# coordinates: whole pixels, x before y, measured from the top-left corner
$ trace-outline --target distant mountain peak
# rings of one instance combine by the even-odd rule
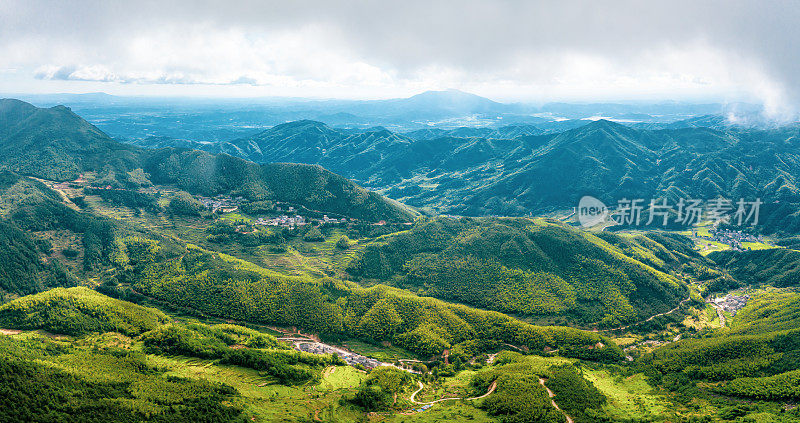
[[[497,103],[489,99],[475,94],[474,94],[455,89],[449,89],[445,90],[430,90],[413,96],[407,99],[410,100],[442,101],[459,102],[467,101],[472,102],[478,101],[482,102]]]
[[[607,130],[615,132],[620,132],[631,131],[633,129],[623,124],[605,119],[599,119],[591,122],[586,125],[577,128],[577,130]]]
[[[292,121],[274,126],[273,129],[288,129],[297,128],[310,127],[327,128],[327,125],[325,123],[313,120],[304,119],[302,120]]]

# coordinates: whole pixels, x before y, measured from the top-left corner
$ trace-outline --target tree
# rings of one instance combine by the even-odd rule
[[[350,240],[346,235],[339,238],[339,239],[336,244],[336,247],[343,250],[346,250],[350,248]]]

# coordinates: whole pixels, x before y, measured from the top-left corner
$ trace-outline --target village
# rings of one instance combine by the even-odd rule
[[[695,236],[728,245],[734,250],[743,251],[749,249],[749,248],[743,246],[743,242],[761,243],[765,241],[762,235],[756,235],[744,233],[740,231],[718,229],[714,229],[710,231],[709,230],[710,236]]]
[[[313,219],[296,213],[300,212],[293,206],[277,206],[274,211],[287,213],[272,217],[259,217],[249,222],[254,225],[265,226],[271,226],[288,228],[301,227],[312,223],[321,224],[344,224],[355,221],[344,217],[340,218],[330,217],[324,213],[321,219]],[[227,197],[221,196],[213,198],[199,196],[198,201],[205,207],[214,213],[234,213],[239,211],[241,206],[247,202],[243,197]]]
[[[750,299],[750,295],[745,294],[741,295],[735,295],[733,292],[723,297],[717,297],[712,300],[714,304],[722,310],[726,312],[731,313],[731,316],[735,316],[738,310],[742,309],[746,305],[748,300]]]
[[[237,197],[233,198],[229,197],[220,197],[212,198],[199,196],[198,201],[205,207],[215,213],[221,212],[222,213],[230,213],[238,211],[239,207],[244,201],[244,197]]]
[[[342,358],[349,365],[353,366],[360,365],[366,368],[374,368],[386,364],[377,360],[357,354],[346,351],[342,349],[333,347],[329,345],[317,342],[295,342],[295,348],[301,351],[316,354],[336,354]]]

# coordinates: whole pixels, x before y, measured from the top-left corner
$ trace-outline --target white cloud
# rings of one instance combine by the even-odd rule
[[[617,2],[564,1],[560,2],[477,2],[407,1],[390,6],[375,2],[280,2],[242,1],[231,4],[189,2],[115,2],[85,1],[78,4],[8,0],[0,5],[0,69],[13,68],[32,77],[74,89],[90,82],[105,83],[108,90],[157,92],[167,86],[187,86],[183,93],[224,93],[257,95],[274,94],[356,97],[375,97],[414,93],[425,89],[458,88],[503,100],[543,101],[558,99],[583,100],[612,99],[760,99],[774,115],[786,114],[800,104],[800,37],[795,23],[800,19],[800,9],[792,2],[721,1]],[[8,85],[0,81],[0,90],[9,91]]]

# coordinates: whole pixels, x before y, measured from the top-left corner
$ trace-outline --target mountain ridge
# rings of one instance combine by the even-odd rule
[[[293,202],[311,208],[371,221],[386,220],[408,221],[417,214],[407,207],[391,201],[319,166],[278,164],[259,165],[225,154],[213,154],[197,150],[166,148],[151,150],[117,142],[62,105],[47,109],[34,108],[26,103],[12,100],[4,100],[0,105],[0,121],[8,125],[0,129],[0,168],[53,181],[72,181],[87,173],[94,173],[103,184],[124,188],[138,187],[142,178],[138,172],[144,171],[153,180],[144,182],[176,184],[190,192],[208,195],[235,194],[253,200],[268,199]]]
[[[798,129],[791,127],[770,130],[716,129],[711,128],[641,129],[602,119],[558,133],[538,133],[528,126],[523,135],[508,139],[493,138],[504,131],[479,128],[449,131],[433,129],[406,134],[387,131],[343,131],[318,122],[303,121],[299,124],[275,126],[254,136],[223,143],[202,145],[204,150],[223,151],[259,162],[290,161],[319,164],[408,204],[445,213],[469,215],[524,215],[574,207],[582,196],[591,195],[611,204],[622,198],[642,198],[646,200],[665,196],[677,202],[678,197],[712,199],[720,196],[794,202],[800,201],[797,176],[800,172],[800,151],[795,144]]]

